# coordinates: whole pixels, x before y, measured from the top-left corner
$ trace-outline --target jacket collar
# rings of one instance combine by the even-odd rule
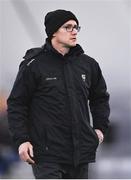
[[[77,56],[84,53],[83,49],[82,48],[78,43],[75,47],[70,48],[69,52],[63,57],[67,57],[72,56]],[[46,38],[46,42],[44,46],[44,50],[45,48],[46,50],[61,56],[64,56],[61,54],[54,48],[53,47],[51,44],[51,42],[47,39]]]

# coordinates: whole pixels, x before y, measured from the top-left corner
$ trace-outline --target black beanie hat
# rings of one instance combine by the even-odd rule
[[[51,38],[54,33],[65,23],[70,20],[75,20],[77,24],[79,24],[78,20],[74,14],[70,11],[63,10],[59,9],[59,10],[52,11],[47,13],[45,17],[45,21],[44,23],[46,28],[45,30],[48,37],[49,38]]]

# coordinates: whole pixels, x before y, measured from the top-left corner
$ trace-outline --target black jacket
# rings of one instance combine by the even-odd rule
[[[99,66],[97,62],[92,58],[84,54],[82,48],[78,45],[70,49],[69,53],[63,56],[59,53],[47,42],[42,48],[37,48],[28,50],[24,58],[25,60],[21,63],[17,77],[10,95],[7,101],[8,105],[8,113],[9,127],[17,147],[22,143],[29,140],[32,144],[34,149],[34,158],[36,162],[44,161],[53,162],[69,163],[70,164],[74,163],[76,165],[80,163],[94,162],[96,150],[99,143],[99,141],[94,129],[100,129],[105,134],[109,121],[108,119],[109,115],[109,95],[107,92],[106,85]],[[93,122],[93,128],[90,124],[89,111],[89,107],[92,114]]]

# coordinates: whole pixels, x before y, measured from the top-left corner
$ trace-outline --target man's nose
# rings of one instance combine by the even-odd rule
[[[72,32],[73,34],[77,34],[78,32],[76,28],[73,28]]]

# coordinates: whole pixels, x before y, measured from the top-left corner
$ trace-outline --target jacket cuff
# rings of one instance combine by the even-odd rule
[[[30,139],[31,138],[21,138],[15,142],[15,145],[17,149],[18,149],[21,144],[25,142],[31,142]]]

